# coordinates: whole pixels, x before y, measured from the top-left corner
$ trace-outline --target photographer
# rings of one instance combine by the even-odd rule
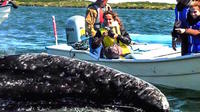
[[[96,34],[92,43],[92,48],[94,49],[101,45],[102,43],[103,47],[103,53],[106,57],[107,58],[111,59],[116,58],[114,59],[122,58],[131,59],[135,58],[133,57],[129,48],[128,45],[131,44],[131,39],[129,35],[126,31],[121,23],[119,18],[118,18],[117,14],[112,12],[113,11],[108,11],[104,13],[104,27],[99,29]]]

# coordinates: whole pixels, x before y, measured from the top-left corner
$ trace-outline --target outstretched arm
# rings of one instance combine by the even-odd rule
[[[200,30],[188,29],[187,30],[186,28],[185,33],[188,34],[195,36],[200,35]]]
[[[175,31],[176,29],[177,33],[182,34],[187,34],[191,35],[196,36],[200,35],[200,30],[193,29],[189,28],[188,29],[182,28],[176,28]]]

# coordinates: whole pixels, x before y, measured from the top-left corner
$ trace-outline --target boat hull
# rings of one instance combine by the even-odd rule
[[[9,14],[11,10],[11,6],[9,5],[5,6],[1,6],[0,9],[0,24],[5,20],[7,19]]]
[[[50,54],[66,56],[68,57],[75,58],[92,62],[107,66],[118,70],[123,72],[128,73],[147,81],[153,84],[166,86],[175,88],[188,89],[196,90],[200,90],[199,82],[200,78],[200,54],[188,56],[179,56],[179,55],[174,57],[169,55],[170,56],[160,58],[144,59],[125,59],[127,60],[121,59],[122,60],[114,59],[98,59],[96,58],[87,51],[75,50],[66,50],[69,48],[62,47],[62,49],[61,49],[54,47],[47,47],[47,52]]]
[[[172,87],[176,88],[189,89],[196,90],[200,90],[199,83],[198,83],[200,79],[200,63],[199,65],[200,60],[200,56],[197,57],[192,57],[188,59],[166,60],[161,61],[145,62],[108,62],[96,61],[95,63],[103,64],[104,65],[114,68],[123,72],[131,74],[149,82],[155,84]]]

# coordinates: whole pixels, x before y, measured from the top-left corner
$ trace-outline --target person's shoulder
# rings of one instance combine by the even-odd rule
[[[96,4],[94,3],[90,3],[92,4],[88,5],[88,9],[96,9]]]

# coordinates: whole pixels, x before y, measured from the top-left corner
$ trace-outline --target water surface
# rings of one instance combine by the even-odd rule
[[[16,10],[12,10],[11,14],[10,14],[8,19],[1,24],[0,31],[0,54],[3,55],[11,54],[30,53],[36,53],[45,52],[45,46],[53,45],[55,44],[52,26],[52,20],[51,16],[54,15],[56,18],[57,29],[59,41],[57,42],[61,43],[65,43],[65,33],[66,19],[74,15],[80,15],[85,16],[85,8],[67,8],[45,7],[20,7]],[[118,9],[114,9],[119,15],[126,29],[130,34],[134,34],[130,36],[137,41],[142,42],[159,43],[166,44],[170,46],[171,44],[170,32],[171,32],[173,26],[174,16],[174,11],[170,10],[152,10]],[[199,92],[192,91],[188,90],[182,90],[165,88],[159,87],[162,91],[167,97],[169,101],[171,108],[171,112],[196,112],[200,111],[200,99]],[[140,35],[140,39],[138,40],[134,38],[135,34]],[[84,111],[88,109],[86,108],[82,109],[77,110],[79,111]],[[61,110],[69,110],[65,108]],[[78,109],[71,109],[74,111]],[[60,112],[60,109],[56,110]],[[49,111],[55,111],[54,109]]]

